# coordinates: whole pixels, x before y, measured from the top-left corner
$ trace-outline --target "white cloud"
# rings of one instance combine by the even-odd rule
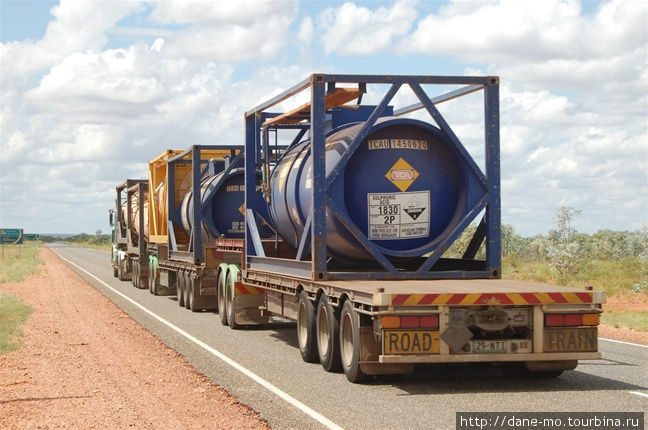
[[[48,26],[43,39],[36,41],[30,40],[0,44],[0,62],[2,69],[3,85],[14,80],[24,81],[26,75],[45,69],[55,64],[67,55],[76,52],[88,50],[98,50],[107,43],[106,31],[113,27],[115,23],[130,14],[142,10],[141,2],[130,1],[116,2],[93,2],[70,0],[61,0],[60,5],[53,7],[51,11],[55,18]]]
[[[256,21],[249,25],[229,24],[198,26],[176,33],[174,37],[168,39],[164,52],[171,57],[181,57],[194,58],[212,61],[235,62],[250,60],[271,58],[289,44],[288,31],[294,17],[285,15],[273,15],[262,21]]]
[[[386,49],[397,37],[405,35],[410,29],[417,16],[416,6],[418,2],[414,0],[397,0],[391,8],[379,7],[374,11],[362,6],[347,2],[337,8],[328,8],[318,16],[318,27],[324,31],[322,37],[325,51],[328,55],[333,52],[340,54],[355,54],[368,55]]]
[[[242,25],[249,24],[257,20],[263,20],[269,16],[280,14],[292,15],[296,12],[297,4],[296,0],[239,0],[233,1],[229,0],[193,1],[163,1],[155,1],[150,17],[153,21],[164,23],[191,24],[207,24],[222,23]]]
[[[431,14],[418,22],[416,30],[400,44],[401,48],[410,52],[438,53],[455,56],[473,62],[492,62],[508,61],[518,63],[521,59],[536,61],[551,58],[583,59],[591,57],[607,56],[641,47],[646,34],[646,5],[642,2],[615,0],[605,4],[593,15],[582,15],[579,0],[550,0],[539,2],[521,2],[513,0],[503,0],[499,2],[477,3],[478,7],[472,2],[452,1],[441,9],[437,15]]]

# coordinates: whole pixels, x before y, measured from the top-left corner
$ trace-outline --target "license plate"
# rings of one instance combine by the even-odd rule
[[[471,350],[474,354],[487,353],[507,353],[509,344],[507,340],[475,340],[471,342]]]
[[[396,330],[385,330],[384,335],[384,354],[437,354],[439,351],[439,331],[415,330],[408,331]]]
[[[544,337],[544,352],[580,352],[597,351],[597,327],[590,327],[588,328],[561,328],[551,329],[545,328]]]

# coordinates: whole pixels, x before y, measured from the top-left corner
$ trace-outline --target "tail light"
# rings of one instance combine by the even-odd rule
[[[575,314],[545,314],[545,327],[562,327],[585,326],[595,326],[599,324],[599,314],[586,314],[579,313]]]
[[[431,315],[419,316],[409,315],[407,316],[385,316],[381,317],[380,324],[381,328],[385,329],[400,328],[416,329],[420,328],[427,329],[438,329],[439,325],[439,315]]]

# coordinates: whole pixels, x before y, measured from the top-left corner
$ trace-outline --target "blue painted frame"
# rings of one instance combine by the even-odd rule
[[[195,264],[202,264],[205,260],[202,241],[201,228],[203,213],[203,207],[201,203],[201,199],[200,188],[202,175],[206,171],[209,160],[201,158],[201,150],[226,150],[239,151],[239,154],[235,156],[229,166],[226,170],[230,170],[236,167],[240,167],[242,163],[241,158],[243,156],[242,147],[239,145],[192,145],[188,149],[168,160],[167,173],[167,213],[169,217],[168,222],[168,241],[169,251],[177,251],[177,245],[174,232],[174,223],[173,216],[179,208],[175,204],[175,165],[181,163],[190,163],[192,167],[191,176],[192,174],[193,212],[192,229],[189,240],[189,251]],[[191,153],[191,160],[184,159]],[[216,174],[220,173],[222,170],[212,172]]]
[[[310,229],[304,232],[296,259],[267,258],[256,253],[254,245],[259,239],[246,223],[246,262],[250,270],[270,271],[300,277],[309,272],[311,280],[356,279],[429,279],[468,278],[501,278],[501,215],[499,141],[499,78],[494,76],[426,76],[313,74],[306,79],[245,113],[245,153],[255,155],[245,158],[245,184],[255,183],[255,172],[261,163],[264,143],[261,132],[263,121],[277,115],[266,110],[310,88],[310,148],[312,155],[313,202],[308,219]],[[485,189],[485,195],[472,209],[432,254],[415,271],[398,271],[382,252],[370,242],[327,194],[329,190],[357,147],[365,138],[373,125],[399,90],[407,84],[421,101],[393,112],[396,117],[419,109],[426,110],[471,169],[476,173]],[[325,131],[326,121],[325,100],[326,92],[334,89],[337,83],[358,84],[359,88],[365,89],[367,84],[391,84],[357,136],[327,179],[325,171]],[[486,172],[481,171],[434,105],[478,91],[484,91],[485,150]],[[346,226],[381,266],[383,270],[368,272],[334,272],[327,270],[326,213],[327,209]],[[430,271],[468,225],[484,210],[485,233],[486,259],[483,269],[475,270],[473,265],[460,270]],[[463,87],[432,98],[427,95],[420,85],[462,85]],[[265,203],[254,191],[254,187],[245,187],[246,208],[256,211]],[[311,260],[303,261],[304,249],[310,242]],[[293,126],[285,125],[276,128],[304,128],[304,123]],[[478,242],[484,239],[474,238]]]

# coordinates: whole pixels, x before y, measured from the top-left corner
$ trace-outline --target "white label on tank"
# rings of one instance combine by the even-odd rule
[[[382,240],[405,239],[429,236],[430,212],[430,196],[429,191],[420,191],[416,192],[386,193],[368,193],[368,204],[369,222],[368,235],[370,240]]]

